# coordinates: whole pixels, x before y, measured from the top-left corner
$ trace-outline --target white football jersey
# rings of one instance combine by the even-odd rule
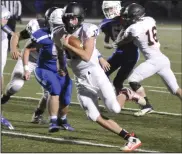
[[[28,32],[30,36],[36,31],[40,29],[40,26],[38,21],[36,20],[38,19],[32,19],[32,21],[31,19],[27,25],[26,24],[26,29]],[[29,61],[34,62],[36,62],[38,58],[38,52],[30,52],[29,59]],[[31,39],[30,39],[26,42],[25,47],[31,42]],[[21,50],[24,51],[24,50],[25,49]]]
[[[40,26],[37,20],[38,19],[32,19],[32,21],[31,19],[27,25],[26,24],[26,29],[30,35],[30,36],[36,31],[41,28],[40,27]]]
[[[8,20],[10,17],[10,13],[7,8],[2,5],[1,6],[1,20],[4,19],[4,20]],[[2,30],[1,33],[1,41],[5,39],[9,39],[7,38],[8,34]]]
[[[82,59],[78,57],[74,58],[71,59],[70,62],[71,67],[75,75],[82,74],[82,72],[84,73],[87,69],[88,67],[92,67],[98,65],[99,65],[98,56],[98,50],[96,48],[96,39],[95,41],[95,45],[90,61],[88,62],[83,61]],[[73,35],[77,37],[81,40],[82,44],[84,44],[86,40],[90,38],[91,37],[95,36],[95,37],[99,35],[99,30],[97,26],[93,24],[87,23],[83,23],[81,27],[72,34]]]
[[[139,47],[140,50],[143,54],[146,59],[152,58],[154,57],[163,55],[160,50],[160,44],[157,38],[157,36],[156,21],[151,17],[143,17],[142,19],[134,24],[130,25],[126,30],[124,34],[127,38],[128,35],[133,35],[131,36],[135,37],[134,42],[135,45]]]

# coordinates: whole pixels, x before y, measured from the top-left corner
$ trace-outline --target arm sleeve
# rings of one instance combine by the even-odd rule
[[[11,34],[13,32],[9,26],[7,25],[3,25],[5,26],[1,26],[1,29],[8,34]]]

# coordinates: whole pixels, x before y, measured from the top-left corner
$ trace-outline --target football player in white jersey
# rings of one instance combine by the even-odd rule
[[[1,5],[0,7],[1,9],[1,52],[0,56],[1,58],[0,62],[1,66],[0,64],[1,69],[0,76],[0,83],[1,93],[2,95],[3,83],[3,74],[4,68],[6,64],[8,48],[8,40],[7,35],[10,34],[11,34],[13,37],[14,33],[7,25],[8,20],[10,17],[10,13],[7,8]],[[0,114],[1,120],[1,124],[11,130],[15,129],[14,128],[10,122],[5,118],[1,115]]]
[[[18,57],[18,60],[13,70],[10,81],[6,87],[5,92],[2,97],[1,99],[1,103],[3,104],[7,103],[11,96],[15,94],[19,91],[20,91],[26,81],[30,79],[30,76],[32,72],[37,65],[36,63],[38,54],[38,52],[32,52],[25,58],[24,56],[24,59],[27,59],[27,63],[25,64],[23,64],[22,59],[23,58],[19,57],[19,50],[18,45],[19,41],[27,39],[30,39],[26,42],[25,47],[31,42],[30,35],[34,32],[41,28],[41,27],[45,27],[45,20],[43,19],[33,19],[31,20],[30,20],[25,29],[20,32],[17,32],[16,35],[12,36],[10,44],[11,48],[12,57],[13,59],[17,59]],[[42,115],[46,107],[46,104],[49,94],[46,90],[43,90],[43,95],[35,112],[32,118],[32,122],[35,123],[43,122],[42,121]],[[24,55],[26,55],[22,53],[27,50],[23,49],[21,54]]]
[[[1,6],[1,31],[2,29],[1,34],[1,91],[2,93],[3,81],[3,74],[4,68],[6,64],[7,59],[8,45],[8,34],[14,35],[14,33],[7,25],[8,19],[9,19],[11,14],[10,13],[6,7],[5,6]]]
[[[146,96],[144,89],[140,84],[141,81],[157,73],[163,80],[167,85],[171,92],[173,94],[177,96],[181,99],[182,99],[182,91],[178,84],[175,76],[172,70],[171,71],[170,63],[169,59],[160,51],[160,44],[158,38],[157,40],[157,36],[156,21],[151,17],[149,17],[145,16],[145,10],[141,5],[133,3],[128,6],[123,13],[125,17],[125,19],[129,25],[129,26],[124,32],[120,32],[120,36],[118,36],[117,41],[114,43],[117,45],[132,41],[138,46],[140,50],[143,54],[146,60],[146,61],[142,63],[137,67],[134,69],[133,73],[129,76],[128,80],[130,85],[134,91],[135,91],[139,94],[144,97]],[[150,108],[146,108],[134,114],[137,116],[141,116],[145,114],[151,110]]]
[[[119,113],[125,101],[129,95],[120,94],[120,103],[118,103],[113,87],[106,75],[104,71],[101,67],[98,60],[98,51],[96,48],[96,38],[99,34],[99,30],[97,26],[92,24],[87,23],[83,23],[85,14],[84,10],[82,6],[75,2],[70,2],[64,9],[63,21],[66,29],[68,33],[79,38],[83,45],[83,49],[78,49],[68,44],[68,39],[70,35],[66,36],[61,39],[63,47],[66,48],[67,55],[70,59],[70,65],[75,76],[76,85],[77,91],[77,96],[81,106],[85,111],[89,119],[96,122],[103,127],[118,135],[126,140],[127,140],[127,144],[121,148],[124,151],[132,151],[137,148],[141,145],[141,141],[133,134],[133,135],[129,133],[125,130],[120,127],[117,123],[112,120],[102,116],[99,110],[98,105],[98,95],[103,99],[104,103],[108,110],[112,112]],[[57,46],[62,47],[56,40],[54,40]],[[144,100],[144,98],[140,97],[140,102],[141,104],[141,99]],[[52,35],[56,37],[56,34]],[[136,95],[132,91],[132,94]],[[58,55],[60,54],[58,51]]]

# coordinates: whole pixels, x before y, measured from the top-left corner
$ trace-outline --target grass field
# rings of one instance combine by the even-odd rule
[[[84,112],[79,105],[72,104],[70,107],[70,112],[68,116],[70,124],[75,128],[75,132],[70,132],[62,130],[59,132],[52,134],[48,133],[48,124],[44,124],[38,125],[30,123],[31,117],[38,102],[38,100],[25,99],[21,98],[12,98],[8,104],[2,106],[2,112],[5,117],[10,120],[16,129],[11,132],[2,127],[2,144],[1,151],[4,152],[110,152],[108,153],[121,152],[119,146],[123,145],[124,141],[117,136],[104,129],[87,119]],[[155,110],[161,112],[165,112],[175,114],[181,114],[179,115],[168,115],[150,114],[143,117],[134,117],[132,111],[123,111],[117,115],[109,113],[103,109],[103,114],[117,121],[121,126],[130,131],[134,131],[139,136],[143,143],[142,147],[137,152],[182,152],[182,136],[181,132],[182,126],[182,119],[181,115],[182,107],[180,100],[176,97],[170,94],[165,86],[159,76],[155,75],[150,78],[146,79],[142,83],[146,89],[149,98]],[[166,25],[160,25],[158,31],[158,35],[161,45],[161,49],[163,53],[168,56],[171,62],[171,66],[176,76],[178,82],[180,86],[182,85],[181,78],[182,78],[181,67],[181,58],[182,54],[181,49],[181,32],[180,25]],[[26,82],[23,88],[16,96],[23,97],[30,97],[40,99],[42,91],[40,87],[33,76],[32,76],[31,80]],[[16,62],[9,57],[7,63],[4,73],[5,73],[5,86],[10,79],[10,75]],[[102,33],[98,38],[97,45],[98,48],[106,58],[111,55],[112,51],[104,49],[102,45],[103,39]],[[125,105],[126,108],[138,109],[138,106],[130,102]],[[75,88],[73,86],[73,92],[72,101],[77,103]],[[137,65],[144,61],[142,54]],[[71,77],[73,77],[73,75],[70,70]],[[46,111],[45,118],[48,116]],[[23,41],[20,46],[23,47]]]

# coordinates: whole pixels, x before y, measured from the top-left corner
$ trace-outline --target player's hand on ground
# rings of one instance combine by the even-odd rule
[[[25,81],[30,80],[30,77],[31,73],[29,71],[25,71],[24,74],[23,78],[25,79],[23,80],[27,80]]]
[[[103,57],[100,57],[99,60],[101,66],[105,72],[109,71],[111,66],[110,65]]]
[[[21,54],[18,49],[13,49],[10,51],[11,57],[12,59],[17,60],[20,56],[21,58]]]

